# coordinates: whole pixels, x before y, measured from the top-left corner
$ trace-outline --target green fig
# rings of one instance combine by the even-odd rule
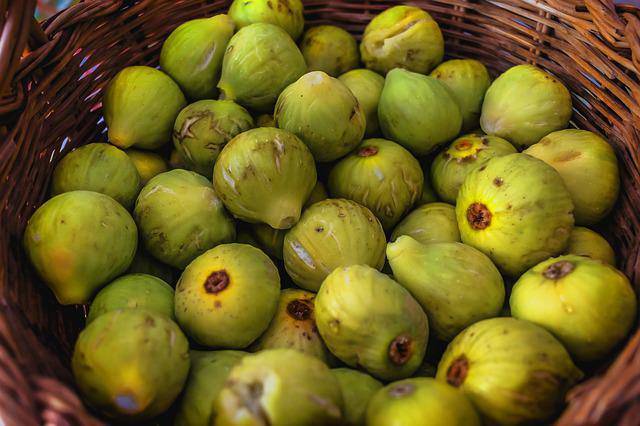
[[[379,100],[384,86],[385,78],[370,70],[364,69],[355,69],[341,75],[338,79],[348,87],[357,99],[366,117],[366,127],[365,136],[369,137],[378,135],[379,131],[378,112],[378,108]]]
[[[87,318],[87,324],[92,322],[98,317],[108,312],[125,308],[138,308],[165,315],[173,320],[174,316],[173,309],[174,292],[172,287],[163,280],[147,274],[132,274],[121,276],[100,290],[92,302],[90,306]]]
[[[213,425],[216,415],[214,404],[232,368],[239,363],[246,354],[245,352],[228,350],[207,352],[191,350],[190,354],[191,366],[187,380],[174,422],[174,426],[208,426]]]
[[[233,100],[246,107],[262,112],[271,111],[280,93],[283,89],[303,75],[306,71],[306,64],[304,58],[295,43],[284,30],[274,25],[263,23],[255,23],[241,29],[232,37],[225,52],[222,69],[222,73],[218,86],[224,99]]]
[[[453,339],[461,330],[474,323],[484,319],[498,316],[502,309],[505,297],[505,289],[503,280],[498,270],[487,256],[472,247],[456,242],[449,242],[422,244],[408,236],[401,236],[394,242],[389,244],[386,252],[395,280],[406,288],[420,304],[429,317],[429,324],[436,337],[445,341]]]
[[[52,198],[39,207],[27,223],[23,241],[25,249],[29,259],[41,278],[53,292],[59,303],[66,305],[87,303],[91,297],[97,290],[122,273],[128,268],[135,254],[137,245],[137,230],[134,222],[130,215],[121,205],[111,198],[99,193],[87,191],[73,191],[61,194]]]
[[[234,32],[235,24],[227,15],[221,14],[209,18],[195,19],[186,22],[177,27],[164,42],[160,55],[160,65],[163,70],[176,81],[188,97],[195,100],[214,98],[217,94],[217,85],[221,70],[223,57],[226,47]]]
[[[253,117],[242,107],[232,101],[202,100],[186,106],[179,114],[174,125],[173,140],[174,146],[184,159],[188,168],[208,178],[212,176],[214,163],[225,144],[237,135],[254,127]]]
[[[362,368],[377,378],[384,380],[394,380],[410,376],[421,364],[425,353],[429,331],[427,317],[418,303],[407,290],[386,275],[370,267],[362,265],[353,265],[335,269],[324,281],[315,299],[317,325],[321,336],[332,353],[349,366]]]
[[[328,186],[331,196],[350,199],[359,203],[370,209],[381,222],[385,230],[391,230],[398,222],[415,204],[422,194],[424,178],[423,172],[418,161],[403,147],[393,142],[383,139],[370,139],[364,141],[356,150],[336,164],[330,173]]]
[[[384,264],[384,255],[386,238],[382,227],[370,210],[352,201],[341,199],[329,199],[317,203],[307,209],[303,214],[299,222],[285,235],[283,250],[284,263],[287,273],[298,286],[311,291],[317,291],[325,278],[337,267],[353,265],[367,265],[380,270]]]
[[[444,62],[434,69],[430,75],[444,83],[450,89],[458,103],[461,111],[463,120],[462,131],[470,131],[478,127],[483,102],[485,94],[491,83],[491,79],[487,69],[480,61],[469,59],[455,59]]]
[[[139,243],[135,256],[126,272],[128,274],[146,274],[160,279],[166,282],[172,286],[175,285],[178,275],[178,270],[156,259],[143,249],[143,243]]]
[[[507,140],[494,136],[484,136],[469,134],[456,139],[446,150],[441,151],[432,162],[430,173],[433,185],[440,198],[447,203],[455,204],[459,189],[468,173],[472,170],[482,165],[492,158],[518,152]]]
[[[145,185],[150,179],[158,174],[168,171],[168,166],[164,159],[156,153],[138,150],[130,149],[125,151],[133,163],[137,170],[140,177],[140,181],[141,185]]]
[[[76,343],[71,363],[77,386],[84,400],[91,406],[111,419],[136,424],[159,415],[168,409],[179,394],[187,378],[190,364],[188,341],[177,325],[166,316],[141,309],[122,309],[109,312],[98,317],[81,332]]]
[[[495,157],[468,174],[458,194],[456,212],[462,242],[478,249],[489,256],[506,275],[516,277],[534,265],[547,258],[561,253],[566,249],[574,221],[571,197],[558,173],[542,161],[525,154],[510,154],[505,156]]]
[[[159,260],[182,270],[196,257],[218,244],[231,241],[235,238],[235,225],[225,211],[222,203],[208,180],[193,172],[177,169],[154,176],[142,190],[137,200],[134,215],[146,250]]]
[[[363,111],[357,99],[343,83],[321,71],[314,71],[304,75],[294,83],[290,85],[280,94],[275,109],[274,118],[278,127],[290,131],[301,139],[310,149],[316,161],[327,162],[335,160],[345,155],[359,144],[363,137],[366,126],[366,119]]]
[[[280,287],[280,280],[278,270],[269,257],[257,248],[244,244],[222,244],[202,254],[189,264],[183,273],[176,287],[175,300],[175,315],[182,329],[197,342],[205,346],[234,349],[245,348],[260,336],[267,328],[277,309]]]
[[[303,208],[307,208],[320,201],[325,200],[329,198],[326,190],[323,184],[318,180],[306,202]]]
[[[52,196],[71,191],[81,190],[98,192],[109,196],[114,199],[128,209],[133,205],[140,189],[140,176],[135,165],[123,151],[109,144],[103,143],[92,143],[80,147],[65,155],[54,169],[51,186],[51,192]]]
[[[256,127],[276,127],[275,121],[272,114],[260,114],[256,119]]]
[[[394,382],[377,391],[370,401],[366,414],[367,426],[412,426],[420,424],[432,426],[482,426],[480,418],[469,399],[463,393],[449,385],[441,383],[432,378],[419,377]]]
[[[213,184],[228,210],[239,219],[253,223],[265,223],[275,229],[287,229],[292,227],[299,219],[302,208],[312,191],[317,179],[316,168],[310,151],[295,135],[283,130],[272,128],[257,128],[243,133],[231,140],[223,149],[214,167]]]
[[[470,399],[487,424],[511,425],[532,424],[547,424],[561,406],[566,392],[582,375],[563,346],[549,332],[534,324],[513,318],[494,318],[481,321],[467,328],[449,344],[439,364],[436,379],[461,389]]]
[[[567,88],[558,80],[546,72],[532,65],[527,64],[512,67],[497,78],[487,90],[482,108],[480,124],[485,134],[498,136],[506,139],[518,147],[526,147],[536,143],[547,134],[567,127],[572,113],[572,103],[571,96]]]
[[[416,205],[419,206],[431,203],[434,203],[439,201],[438,197],[429,178],[429,172],[424,173],[424,180],[423,191],[421,197],[417,202]]]
[[[383,385],[377,380],[365,373],[347,368],[338,368],[330,370],[339,383],[344,401],[344,424],[350,426],[363,426],[365,422],[366,409],[370,399]]]
[[[569,129],[551,133],[545,137],[538,143],[528,148],[525,153],[540,159],[556,169],[561,176],[571,195],[575,208],[574,212],[576,223],[582,225],[592,225],[599,222],[606,217],[613,208],[620,190],[620,181],[618,164],[614,150],[608,142],[596,134],[585,130]]]
[[[268,255],[281,260],[283,259],[283,250],[284,238],[287,230],[282,230],[274,229],[267,225],[258,223],[260,224],[250,224],[253,239],[256,241],[258,247],[263,249]]]
[[[385,137],[397,142],[418,156],[429,154],[439,146],[455,138],[461,130],[462,120],[460,109],[452,92],[440,81],[435,78],[400,69],[394,69],[388,73],[383,90],[380,97],[378,111],[380,126]]]
[[[156,69],[145,66],[131,66],[123,69],[113,78],[107,87],[102,101],[104,118],[108,128],[108,138],[111,143],[123,149],[134,146],[138,148],[149,149],[155,149],[170,141],[173,125],[180,110],[186,106],[186,100],[178,85],[167,75]]]
[[[355,38],[345,30],[339,27],[331,25],[320,25],[309,29],[305,32],[300,44],[300,48],[307,64],[308,71],[322,71],[333,77],[338,77],[339,75],[357,67],[359,63],[359,56],[358,47]]]
[[[606,239],[599,234],[587,228],[575,226],[570,235],[569,244],[564,254],[570,254],[589,257],[595,260],[599,260],[612,266],[616,265],[615,253],[613,249]]]
[[[186,167],[186,163],[180,152],[173,148],[171,152],[169,160],[169,164],[171,169],[185,169]]]
[[[567,255],[544,261],[523,274],[513,287],[510,299],[510,306],[512,316],[540,325],[552,333],[562,342],[574,359],[581,361],[597,361],[609,354],[629,333],[636,319],[637,305],[635,293],[628,279],[619,271],[607,264],[581,256]]]
[[[460,242],[460,234],[458,228],[455,212],[455,207],[445,203],[436,202],[422,205],[411,212],[395,227],[391,236],[391,241],[396,241],[401,235],[407,235],[419,242],[425,244],[443,242]]]
[[[380,73],[385,74],[395,68],[403,68],[414,72],[426,74],[442,61],[444,54],[444,40],[437,22],[425,11],[417,7],[400,5],[387,9],[372,19],[365,29],[360,48],[362,59],[366,67]]]
[[[303,6],[301,0],[234,0],[229,10],[229,15],[233,20],[239,29],[255,23],[267,23],[279,26],[287,32],[295,41],[302,33],[304,25]]]

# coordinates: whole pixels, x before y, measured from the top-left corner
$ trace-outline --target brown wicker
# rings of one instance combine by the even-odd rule
[[[0,419],[6,426],[100,424],[83,407],[74,392],[68,364],[71,347],[83,322],[83,309],[60,307],[33,274],[23,255],[20,240],[27,218],[44,201],[53,164],[72,148],[104,137],[100,98],[105,84],[122,67],[135,64],[157,64],[160,45],[172,29],[187,19],[223,12],[229,1],[197,0],[86,0],[39,25],[32,20],[35,0],[0,0],[0,137],[0,253]],[[572,90],[575,108],[574,124],[606,135],[616,149],[622,166],[623,191],[618,206],[603,228],[618,251],[622,269],[640,290],[640,214],[640,153],[640,10],[631,5],[614,5],[612,0],[438,0],[409,2],[428,10],[442,25],[451,57],[476,57],[496,72],[526,61],[556,73]],[[568,407],[559,421],[559,425],[640,425],[640,333],[636,333],[609,368],[570,392]],[[333,23],[359,35],[371,17],[397,1],[329,1],[305,0],[308,24]]]

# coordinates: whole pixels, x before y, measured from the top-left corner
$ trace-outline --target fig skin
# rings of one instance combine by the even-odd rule
[[[510,154],[502,157],[495,157],[468,174],[458,194],[456,212],[462,242],[478,249],[490,257],[502,272],[511,277],[517,277],[531,267],[545,259],[562,253],[566,249],[573,226],[573,203],[560,175],[550,166],[540,160],[525,154]]]
[[[585,130],[568,129],[551,133],[545,137],[538,143],[528,148],[525,153],[540,159],[544,161],[558,171],[571,195],[575,206],[574,213],[577,225],[592,225],[601,221],[608,215],[613,208],[620,192],[620,179],[617,159],[612,147],[608,142],[596,134]]]
[[[460,238],[454,206],[444,203],[436,202],[422,205],[418,207],[410,213],[394,228],[390,241],[396,241],[401,235],[407,235],[419,242],[425,244],[443,242],[460,242]]]
[[[402,236],[393,243],[387,245],[387,257],[393,272],[394,279],[409,291],[421,305],[429,318],[429,325],[435,336],[441,340],[448,341],[454,338],[461,330],[474,323],[484,319],[498,316],[504,304],[505,294],[504,282],[498,270],[487,256],[472,247],[460,243],[452,242],[422,244],[408,236]]]
[[[123,69],[112,79],[107,87],[102,101],[104,118],[108,128],[108,138],[111,143],[122,149],[133,147],[145,149],[156,149],[170,141],[172,128],[179,111],[186,106],[186,100],[178,85],[167,75],[161,71],[147,66],[131,66]]]
[[[337,368],[330,371],[338,381],[341,389],[344,401],[344,424],[350,426],[364,426],[367,406],[370,400],[377,391],[383,387],[382,383],[365,373],[347,368]]]
[[[232,37],[228,45],[224,56],[221,77],[218,84],[222,99],[233,100],[245,107],[260,112],[267,112],[271,111],[280,93],[289,85],[294,82],[306,72],[306,64],[304,58],[296,45],[289,35],[280,27],[266,23],[255,23],[242,28]]]
[[[81,190],[98,192],[109,196],[121,204],[127,209],[131,208],[141,188],[140,177],[135,165],[123,151],[109,144],[103,143],[92,143],[75,149],[64,156],[54,169],[51,186],[51,195],[53,196],[72,191]]]
[[[355,38],[342,28],[330,25],[321,25],[309,28],[305,33],[300,43],[300,48],[307,64],[308,71],[322,71],[333,77],[337,77],[346,72],[357,67],[359,63],[359,56],[358,47]]]
[[[354,152],[336,164],[330,172],[328,184],[329,191],[333,197],[350,199],[363,205],[372,211],[380,221],[385,230],[391,230],[399,221],[416,203],[422,194],[424,179],[423,172],[418,161],[403,147],[393,142],[383,139],[370,139],[364,141]]]
[[[439,201],[438,197],[429,178],[429,172],[425,173],[423,168],[423,173],[425,178],[424,180],[423,191],[420,199],[417,201],[416,206],[420,206],[431,203],[435,203]]]
[[[23,239],[24,247],[30,261],[40,277],[52,291],[60,304],[67,305],[87,303],[97,290],[122,273],[128,268],[136,252],[138,237],[136,226],[129,213],[113,199],[103,194],[89,191],[72,191],[55,196],[40,206],[28,221]]]
[[[235,425],[291,425],[302,426],[342,424],[343,399],[338,381],[324,363],[312,356],[290,349],[272,349],[244,357],[232,370],[216,402],[217,417],[214,424],[218,426]]]
[[[429,331],[427,316],[418,303],[407,290],[386,275],[370,267],[361,264],[337,268],[325,279],[316,297],[315,304],[318,330],[329,350],[348,366],[362,368],[375,377],[384,380],[395,380],[411,376],[421,364],[425,353]]]
[[[597,260],[601,261],[615,267],[616,264],[615,253],[608,241],[599,234],[587,228],[576,226],[571,233],[568,246],[564,254],[569,254],[588,257]]]
[[[137,170],[140,177],[140,184],[143,186],[152,178],[158,174],[168,171],[168,166],[165,160],[161,156],[156,153],[132,149],[125,150],[125,152],[129,157]]]
[[[266,330],[276,312],[280,291],[280,277],[276,267],[266,254],[251,245],[233,243],[220,245],[202,254],[189,264],[178,281],[175,294],[175,315],[182,329],[196,342],[207,347],[230,349],[242,349],[247,347]]]
[[[380,270],[384,264],[386,238],[381,225],[370,210],[352,201],[343,199],[329,199],[317,203],[308,208],[303,214],[300,220],[284,237],[283,255],[286,271],[296,285],[310,291],[317,291],[325,278],[337,267],[361,264],[370,266]]]
[[[229,10],[229,15],[233,20],[239,29],[255,23],[266,23],[276,25],[284,29],[295,41],[302,34],[304,26],[303,3],[299,0],[254,0],[250,1],[242,0],[234,0]]]
[[[318,202],[328,199],[329,197],[323,183],[318,180],[305,204],[304,208],[307,208]]]
[[[143,309],[166,316],[174,321],[174,292],[171,286],[159,278],[145,274],[128,274],[120,277],[101,289],[95,297],[90,306],[86,322],[90,323],[98,317],[110,311],[127,308]]]
[[[126,272],[128,274],[146,274],[160,279],[173,286],[174,286],[179,275],[179,271],[175,268],[163,263],[156,259],[144,250],[143,244],[139,242],[138,244],[138,248],[132,262]]]
[[[619,271],[610,265],[581,256],[568,255],[549,259],[537,265],[522,275],[513,288],[510,299],[511,315],[517,318],[529,321],[543,327],[555,335],[577,361],[586,362],[601,360],[613,350],[629,333],[635,321],[637,310],[636,296],[629,280]]]
[[[369,137],[378,136],[380,132],[378,117],[378,106],[385,80],[382,76],[368,69],[354,69],[341,75],[338,79],[348,87],[357,99],[366,117],[366,124],[365,137]]]
[[[213,184],[226,207],[235,217],[250,223],[265,223],[275,229],[288,229],[298,222],[303,205],[309,197],[317,181],[316,167],[310,151],[296,136],[284,130],[272,128],[256,128],[240,134],[230,141],[224,148],[214,166]]]
[[[460,391],[448,385],[431,378],[419,378],[407,379],[394,382],[377,391],[370,401],[366,414],[367,420],[367,426],[411,426],[419,424],[425,424],[436,426],[482,426],[480,418],[469,399]]]
[[[272,114],[261,114],[256,118],[255,123],[256,121],[256,127],[276,127],[275,121]]]
[[[459,189],[468,173],[472,170],[485,164],[489,159],[499,156],[516,153],[518,152],[509,142],[499,137],[473,134],[467,134],[455,140],[447,149],[440,152],[432,163],[430,171],[431,181],[440,199],[451,204],[455,204]]]
[[[203,100],[189,105],[180,112],[174,125],[173,142],[176,149],[184,159],[188,168],[208,178],[212,176],[214,164],[225,144],[237,135],[254,127],[254,121],[250,114],[241,106],[231,101]]]
[[[92,407],[106,416],[119,422],[139,424],[166,411],[178,396],[187,378],[190,364],[188,341],[178,326],[166,316],[141,309],[122,309],[109,312],[98,317],[81,332],[76,342],[71,364],[76,383],[84,400]]]
[[[455,138],[460,133],[462,122],[462,117],[459,106],[452,92],[440,81],[434,78],[397,68],[389,72],[379,101],[378,114],[380,126],[385,137],[400,144],[417,156],[426,155],[437,149],[441,145]]]
[[[472,402],[487,424],[514,425],[547,423],[562,405],[565,392],[583,376],[572,361],[565,348],[549,332],[534,324],[513,318],[494,318],[478,322],[464,330],[448,346],[439,364],[436,379],[461,389]]]
[[[367,68],[384,75],[395,68],[403,68],[418,73],[426,74],[442,61],[444,54],[444,40],[437,22],[425,11],[416,7],[400,5],[392,7],[387,9],[372,19],[365,29],[360,48],[362,59]]]
[[[224,52],[229,41],[234,34],[235,24],[225,13],[207,18],[190,20],[177,27],[163,43],[159,61],[162,69],[175,80],[187,96],[192,100],[211,99],[217,97],[218,92],[216,86],[220,77]]]
[[[208,180],[197,173],[179,169],[175,169],[158,175],[151,179],[142,190],[136,202],[134,214],[146,250],[159,260],[179,269],[184,269],[193,259],[216,245],[234,240],[235,236],[235,225],[224,209],[222,203]]]
[[[310,149],[316,161],[321,162],[330,162],[344,156],[356,147],[362,140],[366,126],[366,119],[362,108],[353,94],[341,81],[321,71],[313,71],[306,74],[282,91],[276,104],[274,118],[278,127],[294,134],[302,140]]]
[[[571,96],[567,88],[558,80],[546,72],[532,65],[516,65],[499,76],[491,85],[485,94],[480,121],[481,129],[488,135],[493,135],[506,139],[516,147],[523,148],[536,143],[547,134],[567,127],[572,113],[572,103]]]

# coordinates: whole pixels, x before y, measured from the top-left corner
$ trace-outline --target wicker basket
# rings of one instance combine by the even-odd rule
[[[68,363],[73,343],[84,321],[84,308],[60,307],[31,270],[19,244],[28,217],[44,201],[53,165],[68,151],[79,145],[104,139],[104,123],[101,119],[101,93],[109,79],[122,67],[135,64],[157,64],[161,43],[171,30],[186,20],[223,12],[231,2],[207,0],[86,0],[46,21],[41,27],[32,20],[35,0],[0,1],[0,138],[0,248],[0,422],[7,426],[101,424],[85,410],[74,392]],[[614,5],[612,0],[438,0],[408,2],[426,9],[439,21],[444,31],[449,57],[474,57],[486,63],[495,74],[515,64],[530,62],[558,75],[573,92],[575,126],[603,133],[616,148],[622,168],[623,191],[614,214],[602,229],[617,249],[623,270],[640,290],[640,152],[640,10],[633,5]],[[613,361],[596,369],[595,377],[570,392],[569,403],[559,425],[640,425],[640,333],[636,333]],[[358,35],[373,16],[397,1],[329,1],[305,0],[307,23],[335,23]]]

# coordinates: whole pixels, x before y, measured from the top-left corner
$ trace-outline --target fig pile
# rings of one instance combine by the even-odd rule
[[[568,129],[573,99],[561,80],[533,65],[517,65],[498,75],[474,58],[447,60],[440,26],[427,12],[413,6],[393,6],[372,19],[360,41],[341,27],[305,25],[301,0],[235,0],[228,13],[186,21],[165,38],[157,67],[129,66],[112,75],[102,98],[106,140],[81,145],[59,161],[51,177],[50,198],[35,211],[24,232],[24,249],[38,275],[62,305],[88,304],[87,326],[78,337],[71,364],[78,390],[86,404],[111,422],[135,424],[152,420],[184,426],[229,425],[500,425],[549,424],[561,411],[566,391],[622,346],[636,320],[636,295],[627,277],[616,268],[615,252],[603,236],[588,228],[602,222],[614,207],[621,186],[616,155],[606,139],[587,130]]]

